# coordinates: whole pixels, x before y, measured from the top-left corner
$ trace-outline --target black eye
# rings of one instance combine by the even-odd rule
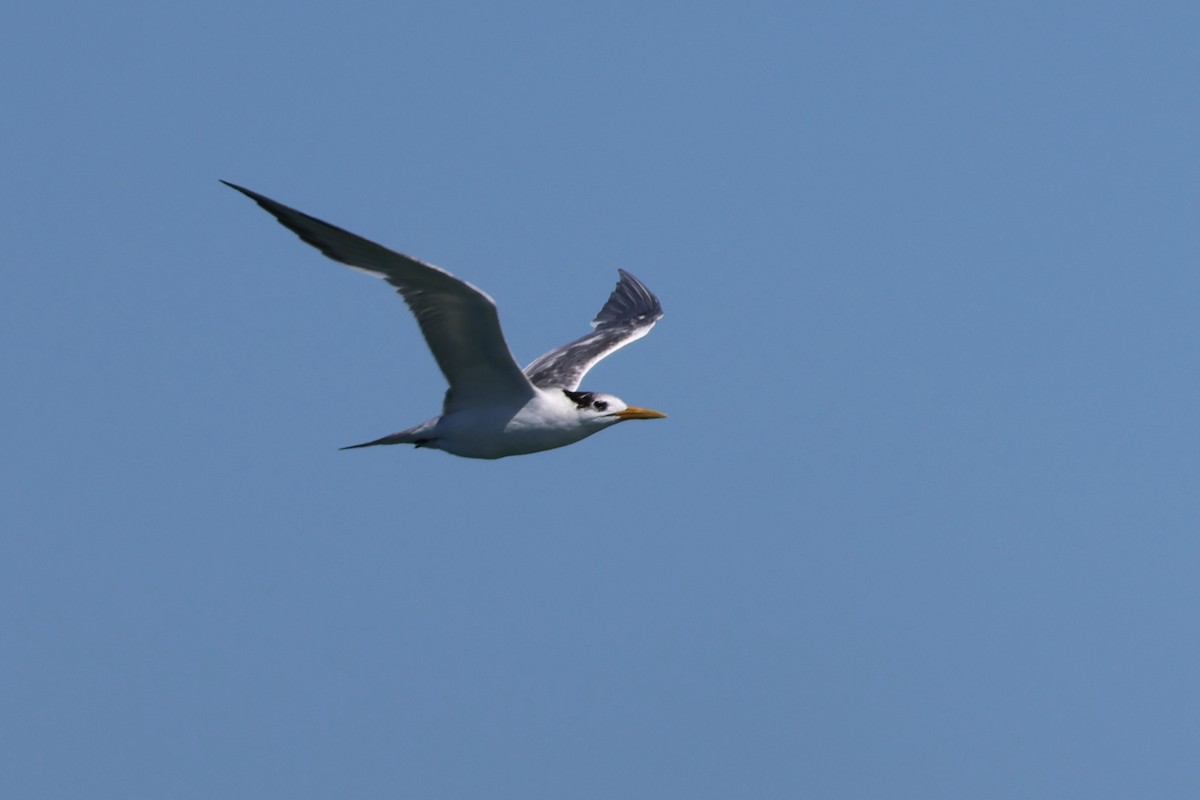
[[[608,407],[608,403],[605,401],[595,401],[593,406],[596,410],[601,412],[605,411]]]

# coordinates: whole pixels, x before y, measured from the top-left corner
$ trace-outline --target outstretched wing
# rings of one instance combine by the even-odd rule
[[[592,322],[593,332],[545,354],[527,366],[524,371],[531,383],[540,388],[552,388],[577,389],[584,376],[597,362],[618,349],[646,335],[663,314],[660,302],[642,282],[624,270],[618,270],[621,279],[601,310]]]
[[[448,404],[458,407],[492,404],[500,400],[533,396],[533,387],[517,365],[502,334],[495,303],[486,293],[438,268],[396,252],[232,183],[222,182],[249,197],[289,229],[330,258],[383,279],[396,288],[415,315],[427,343],[450,386]]]

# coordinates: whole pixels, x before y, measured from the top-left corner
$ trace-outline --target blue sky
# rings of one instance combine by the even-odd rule
[[[1198,360],[1198,10],[1186,3],[626,4],[337,3],[81,4],[45,2],[0,11],[5,287],[0,296],[0,417],[6,456],[0,462],[0,794],[6,797],[824,798],[1195,797],[1200,788]],[[660,295],[667,315],[651,335],[598,366],[584,386],[670,413],[668,421],[623,425],[560,451],[484,463],[406,448],[335,449],[417,423],[437,411],[444,385],[406,309],[384,286],[323,259],[217,178],[239,183],[459,274],[496,297],[510,345],[522,363],[582,333],[625,267]]]

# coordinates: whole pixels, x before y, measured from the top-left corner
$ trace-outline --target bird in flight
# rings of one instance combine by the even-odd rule
[[[496,304],[486,293],[443,270],[394,251],[227,181],[220,181],[255,201],[279,222],[329,258],[382,279],[395,288],[412,311],[434,357],[449,384],[441,414],[410,428],[342,450],[400,443],[441,450],[461,457],[493,459],[547,450],[571,444],[624,420],[664,418],[661,412],[629,405],[613,395],[578,390],[584,375],[605,356],[646,335],[663,314],[659,300],[635,277],[621,269],[618,284],[592,323],[593,332],[544,354],[522,370],[516,363],[502,334]]]

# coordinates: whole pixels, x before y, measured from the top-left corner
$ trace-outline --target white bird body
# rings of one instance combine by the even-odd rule
[[[572,444],[620,420],[587,423],[582,420],[574,403],[561,393],[539,390],[535,396],[515,411],[499,406],[450,412],[431,419],[416,428],[414,436],[418,440],[428,437],[432,440],[429,445],[456,455],[470,458],[493,459],[506,456],[532,453]]]
[[[412,444],[470,458],[491,459],[542,451],[572,444],[620,421],[666,417],[660,412],[628,405],[612,395],[577,391],[580,380],[592,366],[607,355],[646,334],[663,314],[658,300],[640,281],[621,269],[618,285],[592,323],[595,331],[547,353],[522,370],[514,361],[502,334],[494,302],[482,291],[438,268],[386,248],[234,184],[222,182],[254,200],[289,229],[333,259],[387,281],[397,289],[415,315],[431,351],[450,385],[441,415],[411,428],[343,450],[387,444]]]

